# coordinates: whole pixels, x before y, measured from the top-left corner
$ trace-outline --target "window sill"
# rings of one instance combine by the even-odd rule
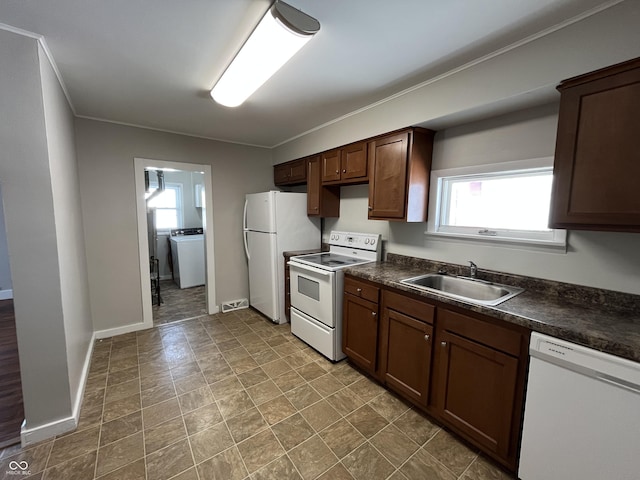
[[[424,234],[438,240],[453,240],[465,243],[473,243],[485,245],[495,245],[497,244],[514,248],[561,253],[567,253],[566,238],[561,241],[522,239],[506,237],[470,235],[459,233],[451,233],[437,232],[426,230]]]

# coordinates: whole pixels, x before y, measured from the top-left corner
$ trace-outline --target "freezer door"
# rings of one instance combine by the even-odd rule
[[[275,196],[277,192],[266,192],[246,195],[244,229],[261,232],[268,232],[272,233],[276,231],[275,214]]]
[[[279,314],[278,277],[276,267],[276,238],[275,234],[247,231],[247,243],[249,255],[249,279],[250,305],[258,310],[273,321],[279,323]]]

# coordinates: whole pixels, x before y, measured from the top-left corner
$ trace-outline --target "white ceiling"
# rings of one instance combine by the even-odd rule
[[[239,108],[231,109],[215,104],[207,94],[271,3],[267,0],[1,0],[0,22],[44,36],[67,90],[76,115],[227,141],[272,147],[302,133],[539,32],[606,3],[601,0],[305,0],[287,2],[319,20],[322,30],[288,63]]]

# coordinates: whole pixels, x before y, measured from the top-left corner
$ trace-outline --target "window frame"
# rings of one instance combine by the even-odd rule
[[[437,170],[432,170],[430,184],[429,215],[425,234],[436,237],[443,237],[484,243],[511,244],[518,246],[532,246],[544,248],[557,249],[566,251],[566,230],[553,229],[549,232],[526,230],[514,230],[477,227],[456,227],[441,224],[443,212],[442,202],[446,200],[447,194],[443,187],[446,179],[458,177],[479,178],[498,178],[520,171],[527,174],[549,170],[553,171],[553,157],[542,157],[533,159]]]
[[[183,198],[183,184],[174,182],[165,182],[165,190],[171,189],[176,191],[176,208],[154,207],[154,222],[156,225],[156,230],[158,234],[170,233],[171,229],[176,229],[183,228],[184,215]],[[161,228],[157,228],[157,210],[176,210],[177,227]],[[158,188],[158,182],[150,182],[149,186],[154,189]]]

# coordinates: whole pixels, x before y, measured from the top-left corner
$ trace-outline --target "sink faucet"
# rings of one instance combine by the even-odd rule
[[[474,279],[477,278],[477,266],[473,261],[469,261],[470,267],[470,277]]]

